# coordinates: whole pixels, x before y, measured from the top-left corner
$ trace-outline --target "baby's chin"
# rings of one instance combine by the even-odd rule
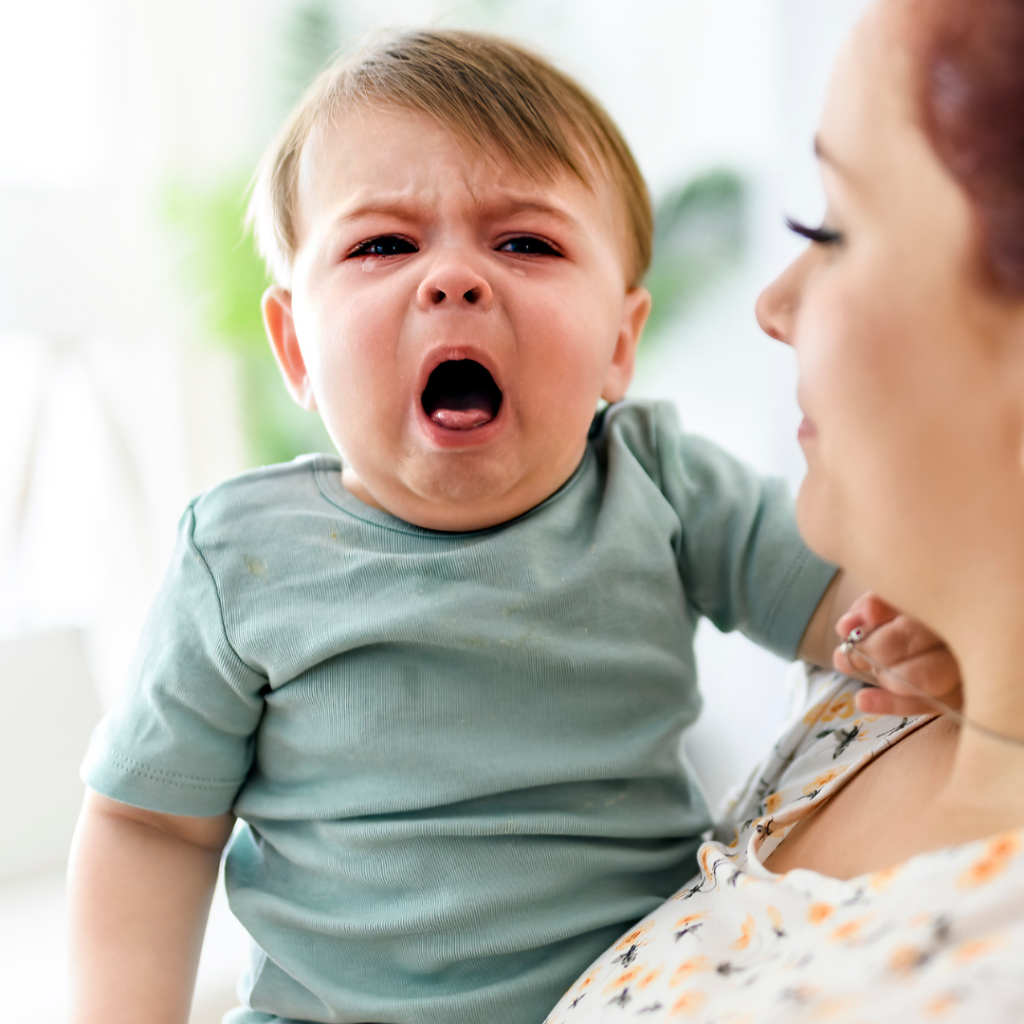
[[[434,457],[421,455],[403,463],[397,476],[374,474],[372,470],[359,476],[359,485],[349,488],[349,477],[342,477],[347,489],[365,501],[358,488],[363,487],[372,500],[367,502],[407,522],[425,529],[447,532],[468,532],[490,528],[516,518],[545,500],[565,482],[542,470],[534,473],[518,460],[478,451],[449,451]]]

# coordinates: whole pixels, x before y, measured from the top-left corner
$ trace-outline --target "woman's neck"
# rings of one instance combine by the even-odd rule
[[[1024,661],[1016,639],[1024,635],[1024,621],[1013,627],[1003,625],[998,636],[991,630],[976,634],[978,643],[961,643],[958,654],[964,681],[964,702],[962,713],[968,722],[984,727],[984,731],[968,723],[960,729],[952,769],[936,800],[936,812],[954,816],[960,828],[986,834],[1024,825]]]

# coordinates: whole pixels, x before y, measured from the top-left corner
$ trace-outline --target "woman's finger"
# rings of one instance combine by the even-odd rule
[[[860,627],[869,633],[898,617],[900,613],[897,609],[873,593],[869,591],[857,599],[836,623],[836,631],[841,638],[845,638],[854,628]]]
[[[865,714],[888,715],[914,717],[923,714],[935,714],[938,709],[919,698],[897,695],[883,689],[872,686],[866,686],[857,693],[855,700],[858,710]],[[960,702],[956,704],[951,706],[958,707]]]
[[[932,650],[945,649],[944,641],[918,621],[900,613],[892,619],[869,630],[864,638],[857,642],[857,648],[870,658],[884,665],[891,666],[909,662],[914,658]]]

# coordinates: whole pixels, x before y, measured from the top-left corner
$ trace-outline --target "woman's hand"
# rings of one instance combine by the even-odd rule
[[[961,706],[961,680],[959,667],[951,651],[939,637],[918,621],[902,613],[869,591],[857,599],[836,623],[836,632],[843,640],[854,628],[861,627],[867,635],[857,643],[857,649],[878,663],[891,669],[927,693],[955,709]],[[855,651],[847,655],[838,646],[832,656],[835,669],[873,683],[858,693],[855,704],[862,713],[910,716],[935,712],[935,708],[923,700],[915,691],[888,672],[875,669]]]

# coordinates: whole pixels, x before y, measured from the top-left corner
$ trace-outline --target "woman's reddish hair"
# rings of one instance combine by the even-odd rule
[[[983,257],[996,284],[1002,291],[1024,298],[1024,0],[927,0],[915,5],[918,17],[923,17],[922,84],[922,110],[924,127],[940,159],[968,195],[977,217]]]

